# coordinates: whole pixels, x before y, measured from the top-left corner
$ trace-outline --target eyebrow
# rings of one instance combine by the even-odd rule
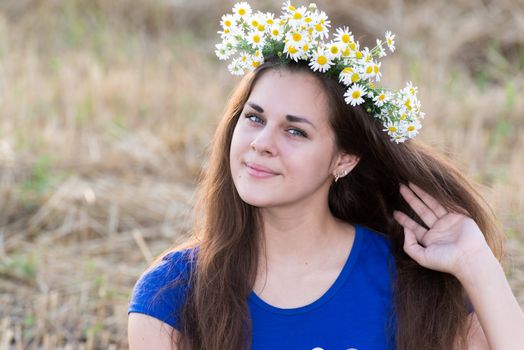
[[[307,119],[307,118],[288,114],[288,115],[285,116],[288,121],[293,122],[300,122],[309,124],[314,128],[316,129],[315,125]],[[257,104],[253,102],[247,102],[248,105],[260,113],[264,113],[264,109],[262,107]]]

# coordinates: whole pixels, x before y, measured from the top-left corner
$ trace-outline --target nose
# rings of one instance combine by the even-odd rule
[[[266,126],[257,133],[255,138],[252,141],[250,145],[253,150],[261,154],[275,156],[277,153],[277,147],[275,137],[275,131],[270,128],[271,127]]]

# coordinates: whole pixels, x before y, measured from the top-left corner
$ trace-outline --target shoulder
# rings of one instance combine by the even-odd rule
[[[388,271],[392,276],[396,276],[396,263],[393,251],[393,243],[390,237],[385,233],[377,231],[366,226],[357,225],[357,229],[360,230],[360,249],[359,260],[366,263],[365,264],[368,268],[375,272],[380,271],[384,272]]]
[[[361,232],[363,244],[366,248],[370,248],[375,250],[379,253],[386,254],[392,254],[392,243],[391,239],[387,234],[383,233],[362,225],[358,225],[357,230],[358,228]]]
[[[195,259],[198,248],[190,248],[166,253],[144,271],[135,284],[129,301],[128,314],[133,312],[145,314],[158,319],[166,323],[175,328],[178,328],[178,311],[186,296],[191,272],[195,263]]]

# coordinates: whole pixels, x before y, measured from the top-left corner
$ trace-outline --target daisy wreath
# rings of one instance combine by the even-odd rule
[[[395,50],[395,35],[388,30],[385,34],[385,41],[377,39],[375,48],[361,47],[347,27],[337,28],[332,41],[324,41],[329,35],[330,21],[325,13],[318,10],[316,5],[295,7],[287,0],[282,7],[282,15],[278,18],[272,13],[253,12],[249,4],[245,2],[235,3],[231,13],[223,15],[220,22],[222,29],[219,33],[223,42],[217,44],[215,52],[220,61],[232,58],[228,68],[233,75],[242,75],[255,69],[264,62],[264,57],[277,56],[284,62],[306,60],[311,69],[332,76],[337,76],[340,83],[347,87],[344,97],[346,103],[353,106],[362,105],[370,115],[380,120],[392,141],[400,143],[417,135],[422,126],[420,122],[424,117],[417,95],[417,89],[410,81],[403,89],[396,91],[388,90],[374,85],[381,80],[380,63],[376,59],[386,56],[385,45],[391,53]]]

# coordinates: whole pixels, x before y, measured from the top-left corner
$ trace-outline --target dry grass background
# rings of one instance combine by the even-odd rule
[[[3,0],[0,4],[0,349],[112,349],[127,348],[126,309],[131,288],[150,260],[187,233],[194,188],[206,150],[229,93],[238,79],[229,75],[225,65],[214,58],[213,47],[219,16],[230,10],[232,2],[163,0]],[[329,14],[335,27],[347,23],[356,35],[370,45],[389,28],[397,34],[397,52],[383,61],[383,80],[391,87],[400,87],[408,76],[418,87],[427,116],[420,138],[449,155],[475,181],[494,208],[509,238],[506,271],[520,303],[524,306],[524,137],[524,101],[521,96],[524,82],[524,3],[510,0],[489,1],[341,0],[316,2]],[[281,1],[257,1],[256,8],[277,13]]]

